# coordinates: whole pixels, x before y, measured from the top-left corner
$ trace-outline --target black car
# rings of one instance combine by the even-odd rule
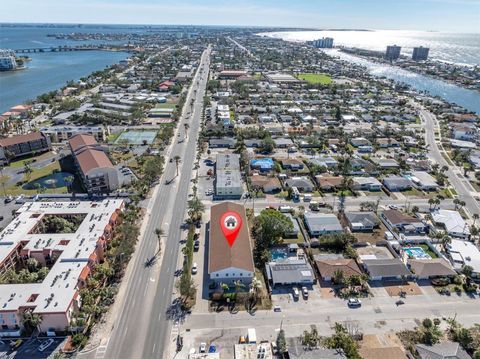
[[[195,240],[194,247],[194,251],[198,251],[200,246],[200,242],[197,240],[196,242]]]

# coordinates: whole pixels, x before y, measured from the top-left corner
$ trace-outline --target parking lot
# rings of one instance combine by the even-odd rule
[[[39,347],[46,341],[51,339],[49,338],[29,338],[23,340],[22,344],[15,350],[11,350],[10,343],[15,343],[16,340],[6,340],[4,339],[0,341],[0,359],[18,359],[47,358],[57,351],[61,348],[65,338],[52,338],[53,342],[44,351],[39,351]]]

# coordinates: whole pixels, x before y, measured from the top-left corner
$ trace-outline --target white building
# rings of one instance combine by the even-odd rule
[[[480,277],[480,252],[476,246],[472,243],[468,241],[454,239],[447,246],[451,261],[455,269],[461,270],[464,265],[472,266],[473,272],[477,277]]]
[[[470,235],[470,231],[468,226],[464,219],[463,219],[458,211],[439,209],[431,212],[433,222],[444,230],[445,230],[447,234],[453,237],[460,238],[468,238]]]
[[[40,331],[45,332],[50,329],[62,331],[71,324],[72,314],[81,307],[80,291],[97,262],[102,261],[107,244],[112,238],[114,228],[120,221],[120,213],[124,206],[123,200],[106,200],[98,202],[30,202],[23,205],[17,212],[17,217],[0,233],[0,273],[13,269],[23,260],[33,258],[43,267],[52,267],[42,282],[21,284],[0,284],[0,336],[14,334],[21,329],[21,319],[25,311],[30,311],[41,316]],[[47,221],[54,217],[69,219],[75,218],[77,224],[73,233],[56,231],[52,233],[48,228]]]

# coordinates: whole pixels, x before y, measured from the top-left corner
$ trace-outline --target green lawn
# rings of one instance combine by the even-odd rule
[[[58,160],[57,162],[52,163],[47,166],[38,169],[32,167],[33,171],[31,175],[30,182],[40,178],[51,174],[55,170],[60,170],[60,166]],[[32,195],[37,193],[37,191],[33,189],[31,190],[24,189],[20,186],[13,185],[5,188],[7,195],[19,195],[21,194]],[[45,193],[67,193],[67,187],[61,187],[60,188],[46,189]]]
[[[52,156],[54,154],[51,152],[47,152],[38,156],[27,158],[15,161],[10,163],[9,167],[15,168],[19,168],[24,166],[26,162],[34,160],[40,160],[45,159]]]
[[[425,253],[427,253],[433,259],[439,257],[427,246],[429,245],[424,244],[420,244],[419,247],[421,247]]]
[[[155,108],[171,108],[173,109],[177,106],[173,103],[160,103],[155,105]]]
[[[326,74],[318,73],[301,73],[299,74],[298,74],[297,78],[303,81],[307,81],[310,84],[315,84],[328,85],[332,83],[332,80],[330,76]]]

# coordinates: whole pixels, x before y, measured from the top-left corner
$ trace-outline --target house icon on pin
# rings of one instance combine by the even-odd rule
[[[226,227],[232,229],[236,227],[237,223],[236,219],[233,217],[229,217],[225,222]]]

